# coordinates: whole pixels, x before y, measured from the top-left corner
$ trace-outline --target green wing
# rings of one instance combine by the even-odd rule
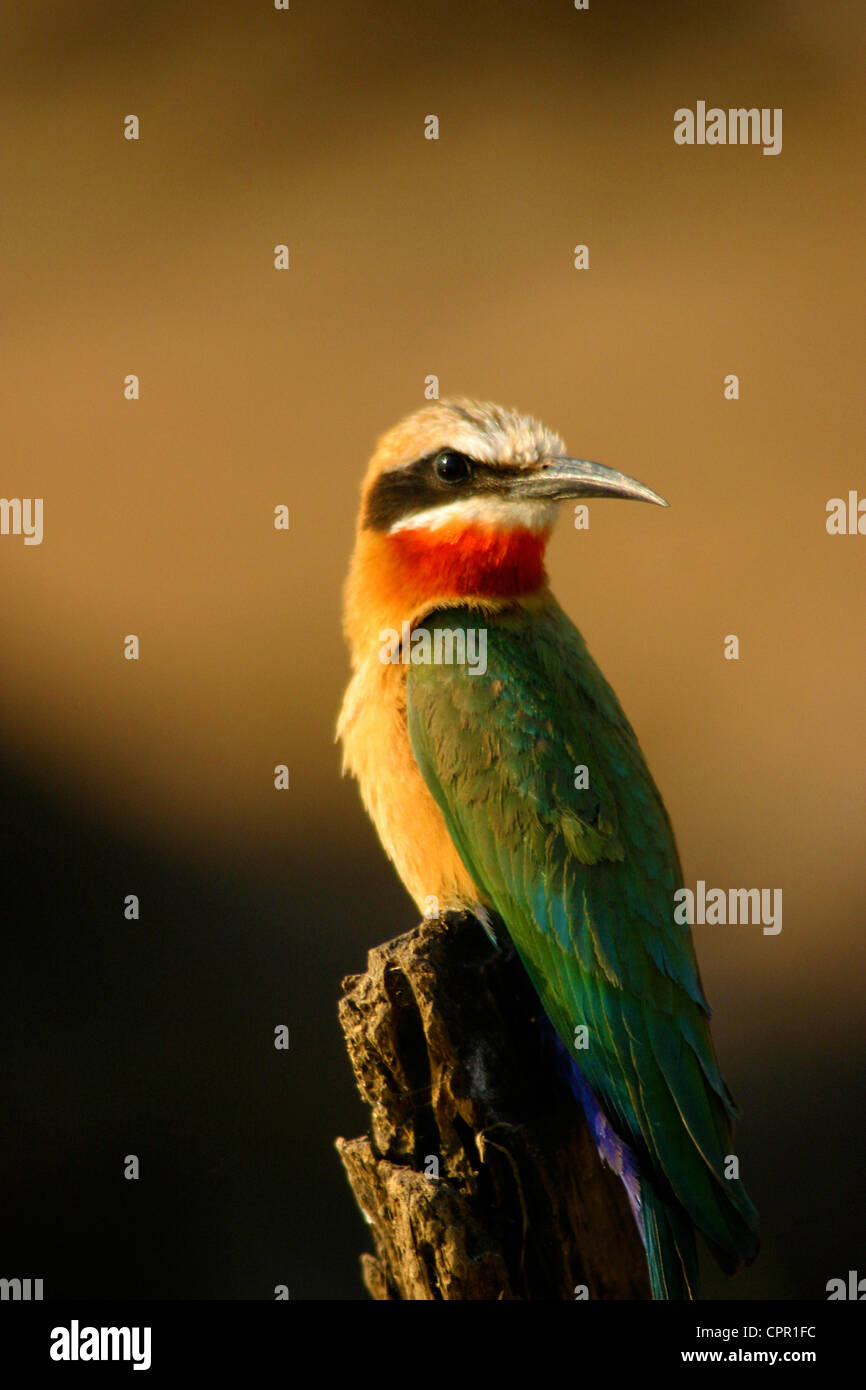
[[[504,921],[548,1015],[614,1124],[663,1193],[671,1190],[698,1228],[730,1263],[755,1255],[756,1214],[740,1182],[723,1178],[725,1156],[731,1153],[733,1101],[721,1077],[708,1030],[709,1009],[703,994],[688,926],[673,923],[674,891],[682,883],[677,851],[666,812],[622,709],[570,621],[552,598],[542,612],[515,611],[489,618],[468,608],[443,610],[426,620],[428,631],[486,630],[487,670],[474,675],[468,665],[413,664],[408,675],[407,712],[412,749],[468,872]],[[577,1025],[588,1027],[587,1049],[573,1052]],[[581,765],[588,769],[588,787],[575,786]]]

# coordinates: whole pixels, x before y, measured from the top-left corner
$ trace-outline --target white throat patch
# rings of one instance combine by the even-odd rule
[[[556,503],[535,500],[511,501],[493,496],[486,497],[482,495],[455,499],[398,520],[389,528],[389,534],[415,529],[436,530],[456,522],[476,523],[496,529],[511,529],[520,528],[539,532],[551,527],[556,517]]]

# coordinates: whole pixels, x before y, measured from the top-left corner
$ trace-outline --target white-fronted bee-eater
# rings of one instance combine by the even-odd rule
[[[622,1178],[645,1246],[653,1298],[695,1297],[698,1231],[729,1273],[756,1255],[757,1216],[731,1161],[735,1105],[719,1071],[689,927],[675,920],[675,892],[683,883],[674,837],[661,798],[619,702],[548,586],[543,555],[561,501],[622,497],[666,505],[650,488],[605,466],[569,457],[560,438],[536,420],[491,404],[452,400],[427,406],[384,434],[368,467],[346,595],[345,626],[354,668],[338,722],[346,768],[354,774],[384,847],[422,913],[472,912],[491,935],[508,931],[552,1025],[572,1059],[573,1086],[602,1157]]]

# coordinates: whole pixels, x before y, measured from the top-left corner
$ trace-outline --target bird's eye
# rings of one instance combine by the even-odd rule
[[[452,450],[443,450],[435,457],[434,466],[437,477],[446,483],[460,483],[469,477],[472,471],[472,462],[466,455]]]

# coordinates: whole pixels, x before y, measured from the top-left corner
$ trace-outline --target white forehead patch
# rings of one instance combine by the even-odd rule
[[[477,495],[453,500],[399,519],[389,529],[389,534],[415,529],[436,530],[453,523],[478,524],[500,529],[520,528],[535,531],[542,531],[552,526],[557,514],[557,504],[538,500],[511,501],[500,497]]]
[[[544,458],[560,456],[566,452],[561,438],[535,418],[489,403],[464,400],[444,402],[425,408],[404,420],[385,437],[387,460],[383,462],[386,472],[409,464],[423,453],[431,453],[446,447],[466,454],[482,463],[530,464]]]

